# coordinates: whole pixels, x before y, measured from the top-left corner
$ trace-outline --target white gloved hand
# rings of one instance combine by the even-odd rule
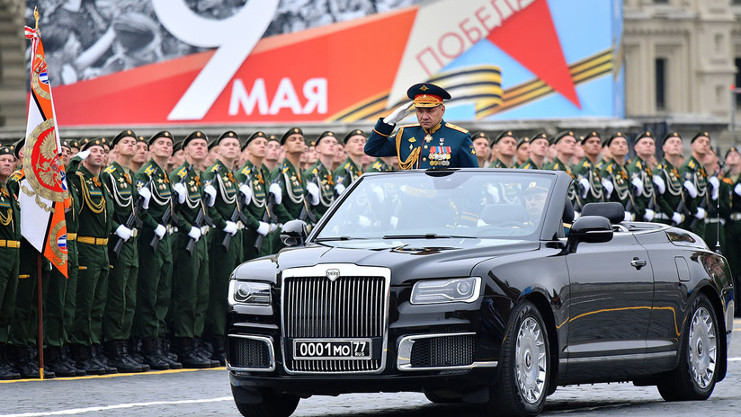
[[[653,175],[652,178],[653,183],[656,185],[657,189],[659,192],[659,194],[663,194],[665,192],[666,186],[664,181],[661,177],[657,175]]]
[[[395,229],[397,227],[399,220],[400,219],[396,216],[391,216],[389,223],[391,226],[391,227]]]
[[[578,182],[581,186],[582,190],[582,194],[581,197],[585,199],[591,187],[589,182],[587,178],[583,177],[578,180]]]
[[[265,222],[259,221],[259,225],[256,231],[261,235],[263,236],[268,235],[266,234],[270,232],[270,224],[269,224]]]
[[[498,187],[492,184],[488,184],[486,189],[487,193],[491,196],[492,200],[495,204],[500,202],[500,195]]]
[[[158,224],[156,228],[154,230],[155,235],[160,239],[162,239],[167,231],[167,228],[164,226],[160,224]]]
[[[337,196],[341,195],[346,189],[346,187],[341,183],[337,183],[334,188],[335,192]]]
[[[187,193],[185,188],[183,184],[178,182],[172,188],[173,192],[177,195],[179,204],[183,204],[185,201]]]
[[[209,185],[205,186],[204,191],[206,193],[207,197],[206,205],[209,207],[213,206],[216,200],[216,189],[211,184],[207,184]]]
[[[226,221],[226,225],[223,229],[224,232],[233,235],[235,235],[238,230],[238,227],[236,223],[231,221]]]
[[[267,233],[271,233],[274,232],[274,231],[279,229],[280,227],[279,225],[274,223],[270,223],[269,228],[270,226],[269,232]]]
[[[359,215],[358,218],[358,222],[360,226],[366,228],[372,225],[371,220],[367,217],[363,215]]]
[[[90,155],[91,151],[89,148],[88,150],[82,151],[77,153],[76,156],[80,157],[82,161],[83,160],[84,160]]]
[[[202,233],[200,229],[196,227],[191,227],[190,232],[189,230],[188,236],[195,240],[197,242],[200,238],[202,235]]]
[[[602,181],[602,185],[605,192],[605,199],[608,200],[611,194],[614,189],[614,187],[611,181],[607,179],[603,179]]]
[[[645,211],[644,218],[645,221],[650,222],[654,219],[655,215],[655,213],[654,211],[650,209],[646,209]]]
[[[737,195],[741,196],[741,182],[734,187],[734,191]]]
[[[243,204],[247,205],[250,204],[252,196],[252,191],[250,187],[246,183],[242,183],[244,184],[240,185],[239,190],[242,194],[244,198]]]
[[[624,211],[624,221],[631,221],[633,220],[633,216],[631,212],[627,211]]]
[[[694,185],[688,180],[683,183],[684,187],[688,192],[688,193],[692,199],[696,198],[698,193]]]
[[[695,217],[700,220],[704,219],[706,217],[707,213],[704,208],[698,207],[697,210],[696,214],[695,212]]]
[[[276,183],[272,183],[269,187],[269,192],[273,195],[275,204],[276,204],[280,205],[282,201],[282,191],[280,185]]]
[[[643,181],[637,176],[631,180],[632,185],[635,187],[635,194],[638,195],[642,194],[643,190]]]
[[[675,225],[679,225],[683,221],[683,217],[680,213],[676,212],[674,212],[672,216],[672,221]]]
[[[310,201],[309,201],[312,206],[318,205],[319,201],[319,189],[317,185],[313,182],[309,182],[306,187],[307,192],[309,193]]]
[[[119,225],[115,232],[117,236],[119,236],[122,240],[126,241],[131,237],[133,233],[131,229],[128,228],[124,225]]]
[[[142,204],[142,208],[146,210],[147,209],[149,208],[149,202],[151,197],[151,193],[149,189],[147,187],[143,187],[138,190],[139,195],[143,198]]]
[[[714,201],[718,199],[719,195],[719,188],[720,186],[718,178],[714,176],[709,178],[708,181],[712,186],[711,199]]]
[[[380,186],[374,186],[372,189],[372,190],[376,196],[379,202],[382,203],[385,201],[385,196],[383,190]]]
[[[396,125],[400,121],[404,119],[410,114],[413,109],[413,101],[404,104],[395,109],[393,112],[383,119],[383,122],[390,125]]]

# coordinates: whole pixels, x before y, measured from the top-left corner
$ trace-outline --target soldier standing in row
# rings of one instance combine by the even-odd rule
[[[547,150],[549,143],[548,136],[544,133],[538,133],[529,140],[529,158],[518,168],[523,169],[542,169],[545,164],[545,159]]]
[[[8,332],[15,305],[15,299],[18,280],[19,265],[20,229],[20,216],[18,204],[15,196],[9,192],[6,184],[15,167],[15,157],[12,150],[6,146],[1,146],[0,151],[0,380],[18,379],[22,376],[14,370],[10,363],[7,352]]]
[[[501,133],[494,141],[494,146],[496,146],[498,150],[498,156],[489,167],[493,168],[514,168],[517,162],[515,157],[518,141],[515,135],[512,131],[506,131]]]
[[[515,150],[515,162],[512,168],[519,168],[524,165],[529,157],[529,152],[530,138],[526,136],[521,136],[523,137],[518,138]]]
[[[285,223],[294,219],[304,220],[308,223],[314,223],[316,219],[311,211],[309,203],[306,198],[307,186],[305,179],[299,169],[300,156],[304,151],[304,137],[300,128],[295,127],[288,130],[281,138],[281,143],[285,151],[285,157],[282,165],[278,173],[273,180],[281,190],[275,192],[271,184],[271,191],[278,196],[282,196],[282,203],[280,198],[276,198],[279,223]],[[273,250],[277,252],[283,247],[282,242],[274,242]],[[319,199],[317,186],[316,196],[309,197],[316,200],[311,202],[318,205]]]
[[[681,164],[683,149],[681,136],[676,132],[672,132],[665,136],[662,143],[662,148],[664,156],[662,160],[656,168],[654,177],[660,179],[657,185],[659,207],[662,211],[656,215],[656,221],[665,224],[673,225],[677,226],[683,223],[686,209],[682,181],[678,169]]]
[[[621,203],[625,209],[625,220],[632,220],[632,211],[634,204],[628,174],[624,164],[628,151],[627,139],[622,132],[616,132],[605,142],[612,158],[602,169],[600,173],[602,177],[607,201],[613,201]]]
[[[573,172],[579,185],[579,190],[581,201],[585,204],[593,202],[600,202],[604,201],[604,193],[602,185],[602,178],[600,174],[600,170],[596,168],[596,164],[599,158],[602,142],[600,134],[596,131],[592,131],[583,137],[581,141],[581,146],[584,150],[584,156],[579,163],[574,166]]]
[[[344,189],[344,185],[340,184],[336,185],[331,168],[338,143],[334,132],[330,131],[325,131],[318,137],[315,148],[318,154],[318,159],[314,165],[304,173],[305,179],[307,183],[316,183],[319,187],[319,204],[312,207],[314,214],[317,218],[321,218],[327,210],[330,205],[334,202],[336,189]],[[337,192],[338,196],[341,193]]]
[[[489,162],[489,158],[491,153],[494,146],[488,136],[483,132],[479,132],[472,136],[472,140],[478,164],[478,167],[482,168],[486,167]]]
[[[566,172],[573,179],[575,176],[571,169],[570,162],[573,155],[576,142],[576,138],[574,132],[570,130],[560,132],[554,137],[552,143],[555,147],[557,152],[553,162],[547,165],[544,169],[562,171]],[[580,196],[576,191],[574,182],[572,182],[567,193],[567,197],[572,203],[576,211],[580,213],[583,206]]]
[[[725,158],[725,163],[728,170],[723,182],[727,184],[728,189],[727,194],[729,210],[728,219],[725,229],[725,237],[726,245],[723,251],[727,256],[732,274],[734,278],[736,306],[736,318],[741,316],[741,296],[741,260],[737,255],[733,256],[730,254],[738,254],[741,249],[741,154],[737,147],[733,146],[727,152]]]
[[[628,165],[627,169],[632,187],[633,199],[633,208],[634,220],[651,222],[655,217],[657,209],[656,195],[653,181],[653,173],[647,161],[651,156],[655,155],[655,143],[653,135],[649,131],[644,131],[637,136],[634,142],[634,148],[636,155],[635,159]]]
[[[340,194],[358,178],[362,175],[362,160],[364,153],[364,148],[366,144],[366,139],[362,130],[356,129],[347,133],[343,139],[344,147],[348,157],[333,173],[337,187],[337,193]]]
[[[686,201],[687,215],[684,221],[680,227],[696,233],[701,236],[704,236],[704,220],[707,214],[707,209],[712,200],[716,200],[718,195],[719,189],[718,179],[716,177],[713,186],[715,191],[709,190],[708,183],[708,176],[701,162],[710,149],[710,140],[707,132],[702,132],[695,135],[690,142],[690,146],[692,150],[692,155],[682,165],[679,170],[683,183],[686,194]]]

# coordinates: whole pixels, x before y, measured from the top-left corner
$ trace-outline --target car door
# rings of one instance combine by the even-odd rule
[[[575,251],[566,255],[570,280],[571,298],[569,307],[568,338],[565,353],[569,378],[591,380],[603,373],[611,378],[621,375],[631,375],[641,369],[646,349],[646,336],[650,320],[654,287],[652,270],[646,249],[639,244],[632,233],[617,231],[608,243],[579,243]]]

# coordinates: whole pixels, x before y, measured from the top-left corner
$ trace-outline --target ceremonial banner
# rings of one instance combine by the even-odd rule
[[[70,204],[67,189],[64,168],[59,159],[61,148],[56,129],[54,107],[43,46],[38,30],[26,26],[25,31],[26,38],[32,40],[31,69],[30,73],[31,85],[23,163],[24,178],[20,182],[19,202],[21,209],[21,230],[24,237],[65,276],[67,276],[67,255],[65,209]]]

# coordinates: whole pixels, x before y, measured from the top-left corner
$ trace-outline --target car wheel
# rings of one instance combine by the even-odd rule
[[[525,300],[515,308],[503,343],[498,380],[491,388],[491,400],[488,406],[491,415],[535,416],[542,411],[547,396],[550,373],[550,354],[547,329],[540,313],[533,303]]]
[[[664,399],[668,401],[695,400],[705,400],[712,394],[716,381],[716,372],[719,342],[717,321],[714,310],[708,299],[704,294],[699,294],[693,303],[685,331],[685,336],[679,353],[680,359],[678,367],[667,375],[658,385],[659,392]]]
[[[245,417],[289,417],[296,409],[299,402],[299,397],[287,394],[278,394],[272,391],[265,391],[262,398],[262,402],[256,403],[239,402],[235,394],[235,403],[240,413]],[[241,389],[233,387],[232,389]]]

